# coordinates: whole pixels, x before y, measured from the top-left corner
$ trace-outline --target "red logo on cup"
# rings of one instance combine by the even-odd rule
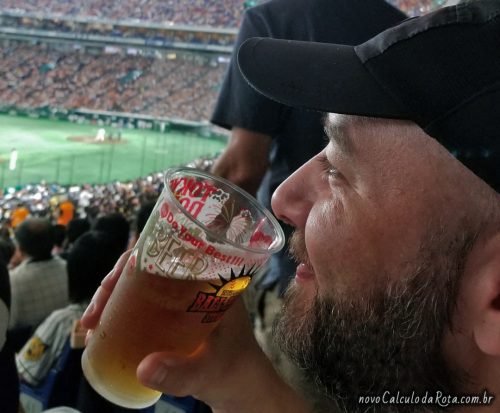
[[[165,218],[168,214],[169,210],[169,208],[166,202],[164,202],[161,206],[160,210],[160,214],[161,218]]]
[[[267,235],[261,231],[257,231],[252,234],[252,235],[249,242],[250,247],[268,247],[271,245],[273,238],[269,235]]]

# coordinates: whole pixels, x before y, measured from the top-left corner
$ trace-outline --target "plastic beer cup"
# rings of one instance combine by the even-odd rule
[[[144,357],[153,352],[168,351],[186,355],[193,353],[217,325],[224,313],[249,284],[253,275],[263,267],[271,255],[284,247],[284,235],[276,219],[250,195],[224,179],[189,168],[176,168],[166,171],[164,188],[146,225],[129,258],[121,276],[104,310],[99,323],[82,357],[82,365],[85,376],[93,388],[109,401],[127,408],[145,408],[155,403],[162,394],[139,384],[135,369]]]

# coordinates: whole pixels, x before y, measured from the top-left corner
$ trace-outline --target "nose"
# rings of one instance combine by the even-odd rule
[[[296,228],[300,229],[304,228],[311,208],[313,204],[314,194],[313,168],[311,160],[295,172],[278,187],[274,193],[272,199],[272,209],[277,218],[286,223]]]

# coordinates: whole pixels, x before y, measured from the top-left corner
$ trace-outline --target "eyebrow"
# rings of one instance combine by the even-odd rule
[[[339,149],[343,153],[348,156],[352,156],[353,152],[353,143],[351,137],[348,135],[346,126],[347,120],[336,120],[336,122],[332,122],[325,116],[324,125],[324,130],[330,142]]]

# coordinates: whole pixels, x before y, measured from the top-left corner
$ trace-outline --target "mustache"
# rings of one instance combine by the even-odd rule
[[[309,268],[313,268],[307,252],[305,241],[305,236],[303,232],[296,229],[292,234],[289,240],[289,244],[288,249],[289,253],[293,260],[297,263],[302,263],[306,264]]]

